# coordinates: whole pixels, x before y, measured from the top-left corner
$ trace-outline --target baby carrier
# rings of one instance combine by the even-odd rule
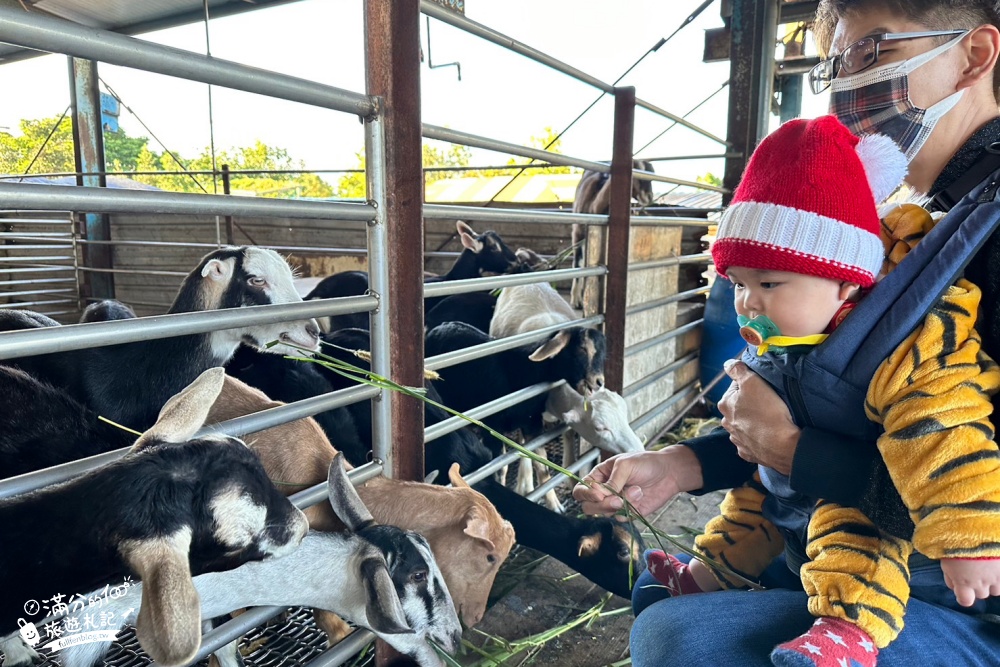
[[[864,406],[869,385],[881,364],[920,325],[944,292],[960,278],[967,264],[1000,225],[1000,157],[992,153],[950,190],[964,186],[967,193],[886,278],[879,282],[819,347],[791,347],[786,354],[758,354],[748,348],[741,359],[764,379],[785,399],[796,425],[815,428],[875,444],[882,427],[868,419]],[[795,570],[805,559],[806,528],[815,500],[793,491],[787,477],[761,465],[761,478],[770,491],[764,511],[784,532],[789,563]],[[872,521],[884,531],[903,538],[911,538],[914,526],[880,456],[862,508]],[[970,189],[967,180],[974,177],[980,185]]]

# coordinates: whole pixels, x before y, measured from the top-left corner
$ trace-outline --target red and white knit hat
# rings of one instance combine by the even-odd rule
[[[885,251],[879,236],[879,217],[875,206],[899,187],[907,171],[907,160],[891,139],[880,134],[857,138],[834,116],[825,116],[812,120],[791,120],[763,140],[753,154],[730,204],[722,216],[712,253],[716,269],[724,278],[730,266],[793,272],[872,286],[882,266]]]

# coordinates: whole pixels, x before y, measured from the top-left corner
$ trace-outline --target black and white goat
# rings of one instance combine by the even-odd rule
[[[548,282],[504,288],[499,296],[489,330],[492,337],[501,338],[534,331],[551,326],[569,323],[576,319],[576,313]],[[583,404],[583,397],[603,388],[605,340],[603,334],[595,329],[584,329],[580,327],[572,327],[563,331],[572,332],[580,331],[589,335],[575,352],[581,364],[586,366],[594,380],[585,387],[560,387],[553,391],[563,391],[575,393]],[[523,457],[519,462],[518,491],[527,496],[534,488],[531,460]],[[557,510],[561,507],[553,490],[546,497],[550,507]],[[536,463],[539,480],[543,482],[548,478],[547,469]],[[542,456],[546,456],[543,448],[535,452]]]
[[[610,207],[610,174],[595,171],[585,170],[576,189],[573,207],[573,213],[607,214]],[[571,242],[574,249],[574,268],[585,266],[587,226],[577,223],[572,226]],[[652,181],[632,178],[631,197],[643,208],[653,203]],[[583,309],[583,295],[585,279],[573,279],[570,301],[574,308]],[[652,163],[647,161],[633,160],[633,170],[654,172]]]
[[[488,274],[499,274],[515,272],[522,269],[517,256],[493,230],[478,234],[465,222],[457,221],[456,230],[464,249],[447,273],[440,276],[428,276],[424,278],[424,284],[475,278]],[[357,271],[339,273],[323,278],[307,296],[305,300],[363,295],[369,290],[368,273]],[[369,328],[368,314],[363,313],[326,318],[320,322],[326,332],[335,331],[341,328]],[[446,297],[425,298],[425,312],[429,312]]]
[[[70,394],[96,413],[137,430],[150,427],[163,403],[208,368],[225,365],[242,342],[261,349],[269,342],[280,341],[267,352],[279,354],[299,354],[285,343],[312,349],[317,349],[319,329],[314,320],[296,322],[256,325],[207,333],[88,349],[51,355],[61,363],[61,372],[54,370],[51,362],[47,366],[50,375],[38,378],[68,390]],[[229,247],[209,253],[185,279],[168,313],[178,313],[297,302],[302,301],[293,284],[292,273],[286,261],[274,251],[255,247]],[[106,304],[103,308],[115,318],[122,314],[121,308]],[[31,358],[17,364],[35,363]]]
[[[400,652],[413,657],[421,667],[437,667],[443,663],[426,640],[431,639],[452,654],[461,638],[461,625],[448,589],[426,540],[417,533],[376,524],[346,475],[342,455],[338,455],[329,468],[330,504],[352,533],[346,534],[310,532],[296,551],[280,560],[249,563],[230,571],[204,574],[194,579],[204,618],[215,618],[249,606],[306,606],[333,612],[355,625],[369,628]],[[109,644],[101,642],[71,647],[62,651],[63,667],[91,667],[103,656]],[[137,607],[144,593],[141,585],[130,589],[127,594],[99,607],[101,612],[114,612],[116,630],[125,625],[127,610]],[[235,642],[226,647],[230,652],[218,656],[223,667],[238,665]]]
[[[250,560],[281,556],[295,550],[308,530],[307,518],[272,485],[258,459],[242,441],[221,435],[194,438],[223,387],[224,369],[216,368],[206,371],[164,405],[157,422],[139,438],[128,456],[71,481],[0,501],[0,587],[4,591],[0,605],[0,628],[16,633],[27,602],[88,591],[131,574],[143,580],[147,592],[136,619],[137,633],[146,651],[162,665],[175,665],[190,661],[201,642],[201,622],[197,593],[191,574],[234,567]],[[33,653],[16,655],[17,641],[3,642],[8,665],[27,664]]]
[[[579,327],[558,332],[542,343],[524,346],[486,357],[465,362],[439,370],[440,380],[432,383],[448,407],[463,412],[516,391],[539,383],[563,380],[585,393],[603,384],[604,340],[599,331]],[[541,433],[546,396],[542,394],[486,418],[484,422],[498,431],[510,434],[519,430],[526,435]],[[492,337],[478,329],[462,322],[446,322],[428,332],[425,343],[425,355],[430,357],[488,342]]]

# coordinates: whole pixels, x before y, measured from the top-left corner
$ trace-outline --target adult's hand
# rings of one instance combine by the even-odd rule
[[[612,514],[623,508],[623,500],[613,492],[622,493],[639,513],[645,516],[658,509],[680,492],[701,488],[702,482],[700,463],[692,450],[684,445],[675,445],[659,451],[629,453],[617,455],[601,463],[583,478],[585,484],[577,484],[573,491],[574,498],[581,502],[585,514],[600,515]]]
[[[793,458],[801,431],[793,422],[789,409],[779,395],[759,376],[751,371],[744,363],[737,361],[726,364],[726,371],[733,382],[719,403],[718,407],[723,416],[722,425],[728,432],[741,457],[748,461],[765,465],[787,475],[791,473]]]

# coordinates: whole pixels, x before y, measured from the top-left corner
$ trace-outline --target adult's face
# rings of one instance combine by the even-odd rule
[[[995,65],[998,33],[993,26],[982,26],[973,30],[956,45],[912,71],[908,75],[909,98],[915,107],[927,109],[960,90],[967,89],[955,107],[940,119],[927,141],[911,161],[907,181],[917,189],[926,193],[949,160],[975,130],[998,113],[992,86],[992,70]],[[830,55],[838,55],[846,48],[864,37],[884,33],[922,32],[934,29],[960,28],[964,26],[928,26],[897,15],[886,9],[874,8],[869,10],[851,12],[841,17],[836,26],[830,51]],[[880,45],[878,62],[871,67],[880,67],[910,59],[937,47],[945,38],[920,38],[885,42]]]
[[[911,102],[917,107],[926,108],[940,101],[956,91],[961,65],[961,48],[949,50],[913,71],[908,77]],[[897,17],[890,11],[879,9],[862,12],[852,12],[841,18],[837,24],[831,48],[831,54],[840,54],[846,47],[867,36],[886,33],[924,32],[932,29],[925,25]],[[915,39],[884,42],[880,45],[878,61],[872,67],[880,67],[891,63],[903,61],[929,51],[941,43],[942,38],[919,38]]]

